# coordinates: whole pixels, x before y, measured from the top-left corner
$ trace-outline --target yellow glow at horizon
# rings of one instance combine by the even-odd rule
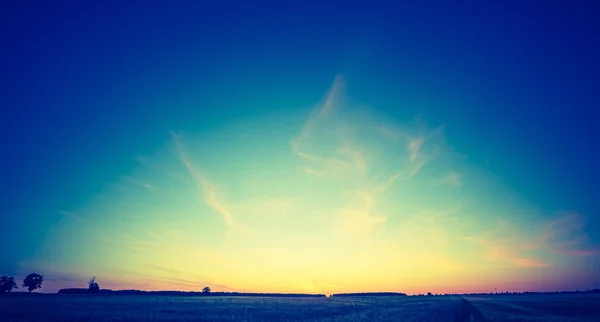
[[[40,267],[48,276],[59,274],[81,278],[83,283],[67,282],[74,287],[83,287],[88,276],[96,275],[101,287],[117,288],[199,290],[206,285],[217,291],[338,293],[343,292],[393,291],[410,293],[489,291],[501,279],[506,290],[517,288],[527,278],[547,279],[559,272],[570,273],[563,259],[549,249],[546,237],[563,238],[565,234],[550,234],[561,227],[543,222],[535,207],[514,195],[492,175],[470,164],[444,142],[442,127],[431,130],[422,125],[412,123],[400,124],[349,106],[343,98],[342,84],[339,78],[324,101],[307,120],[296,120],[297,128],[279,128],[277,124],[291,124],[280,116],[231,125],[198,135],[175,133],[155,155],[144,158],[139,166],[80,209],[74,209],[48,237],[42,255],[22,265]],[[518,227],[542,227],[533,232]],[[520,217],[521,213],[533,214],[526,218]],[[583,234],[578,229],[568,233]]]

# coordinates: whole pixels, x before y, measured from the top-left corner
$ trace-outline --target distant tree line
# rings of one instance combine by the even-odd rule
[[[435,296],[496,296],[508,296],[531,295],[540,295],[563,294],[568,294],[591,293],[600,293],[600,289],[591,289],[593,290],[579,291],[580,290],[572,291],[565,291],[543,292],[532,292],[528,291],[520,292],[496,292],[482,293],[484,292],[478,293],[454,293],[436,294],[432,294],[430,291],[427,295],[421,294],[411,295],[412,297]]]
[[[351,297],[370,296],[368,297],[377,296],[406,296],[408,295],[404,293],[390,292],[369,292],[365,293],[346,293],[332,294],[331,297]]]
[[[231,296],[260,297],[327,297],[323,294],[277,293],[254,293],[232,292],[213,292],[208,290],[196,291],[153,291],[131,290],[120,290],[100,289],[97,294],[124,295],[133,295],[166,296]],[[80,288],[65,288],[58,291],[59,294],[85,294],[89,293],[88,289]]]
[[[87,288],[65,288],[58,291],[59,294],[100,294],[123,295],[148,295],[171,296],[235,296],[258,297],[327,297],[323,294],[278,293],[254,293],[232,292],[212,292],[210,287],[204,287],[201,292],[197,291],[152,291],[130,290],[119,290],[101,289],[94,276],[89,279]],[[532,292],[527,291],[523,292],[501,292],[479,293],[456,293],[434,294],[428,291],[427,295],[423,294],[411,295],[412,297],[431,296],[506,296],[529,295],[562,294],[595,293],[600,293],[600,289],[592,289],[594,290],[580,291]],[[22,287],[30,293],[35,290],[42,288],[43,280],[43,276],[36,273],[31,273],[25,277],[22,283]],[[352,297],[395,296],[408,296],[407,294],[396,292],[366,292],[364,293],[344,293],[332,294],[331,297]],[[0,294],[12,292],[13,289],[19,289],[14,277],[4,276],[0,276]]]

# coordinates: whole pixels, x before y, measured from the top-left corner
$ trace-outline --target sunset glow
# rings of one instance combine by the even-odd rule
[[[3,53],[2,68],[11,79],[3,82],[3,140],[1,215],[5,229],[0,241],[7,250],[0,262],[0,275],[15,276],[17,281],[32,271],[45,275],[42,292],[54,292],[62,288],[83,287],[92,275],[102,289],[193,290],[300,293],[401,292],[409,294],[520,291],[550,291],[600,288],[600,227],[598,187],[597,117],[590,111],[598,102],[593,50],[570,38],[568,46],[545,34],[548,22],[515,17],[522,9],[508,10],[500,21],[492,18],[499,8],[466,9],[462,15],[442,6],[429,12],[393,4],[366,10],[331,7],[336,16],[290,4],[262,12],[262,7],[206,8],[200,3],[184,9],[155,6],[114,9],[85,7],[22,9],[28,18],[15,20],[14,39]],[[561,10],[544,15],[563,30]]]
[[[521,199],[486,170],[470,164],[467,157],[453,150],[444,137],[445,125],[428,125],[421,119],[399,122],[381,116],[373,109],[366,110],[346,99],[343,77],[338,76],[323,99],[300,120],[286,114],[263,116],[252,121],[224,124],[202,133],[172,131],[153,155],[139,157],[136,167],[106,187],[81,208],[69,209],[45,241],[41,256],[23,263],[24,267],[40,267],[50,276],[66,276],[77,279],[60,285],[79,285],[86,275],[96,274],[104,285],[118,288],[198,290],[207,285],[216,290],[328,293],[401,290],[410,293],[487,291],[501,285],[506,290],[553,288],[557,275],[572,278],[585,272],[586,261],[597,253],[587,242],[583,217],[575,212],[541,213],[534,204]]]

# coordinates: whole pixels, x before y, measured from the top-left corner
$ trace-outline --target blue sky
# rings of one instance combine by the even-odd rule
[[[479,183],[462,191],[490,211],[488,221],[506,219],[518,227],[519,218],[530,219],[535,232],[561,218],[578,227],[580,251],[596,253],[600,239],[598,179],[597,118],[600,46],[596,40],[599,8],[591,2],[561,3],[543,1],[453,4],[440,2],[379,3],[370,5],[298,2],[227,3],[157,3],[134,4],[71,2],[42,3],[14,1],[2,9],[2,49],[0,54],[2,163],[1,191],[2,219],[7,228],[0,241],[6,248],[0,272],[18,275],[27,270],[57,271],[82,257],[72,255],[52,267],[43,253],[76,240],[77,224],[65,223],[65,214],[85,210],[98,221],[98,203],[102,200],[140,201],[116,188],[124,178],[135,178],[141,160],[168,160],[169,150],[179,162],[187,149],[194,157],[195,166],[218,179],[210,185],[198,185],[209,207],[215,208],[207,194],[213,185],[250,195],[241,182],[257,180],[259,171],[248,171],[270,159],[279,171],[297,166],[292,156],[307,151],[290,149],[289,141],[303,136],[307,127],[318,131],[345,125],[361,133],[372,125],[386,124],[411,134],[410,144],[442,129],[441,146],[453,152],[445,165],[457,165]],[[316,111],[326,110],[327,98],[340,96],[354,107],[330,119],[318,119]],[[301,189],[304,180],[294,174],[283,187],[275,174],[265,183],[289,195],[311,194]],[[306,282],[268,286],[268,290],[328,290],[319,276],[305,288]],[[366,150],[395,150],[366,133],[355,142],[367,142]],[[322,138],[305,146],[321,153],[332,143]],[[282,232],[301,224],[303,219],[289,218],[280,223]],[[324,194],[355,182],[325,184],[318,189]],[[395,196],[386,196],[381,208],[393,213]],[[582,284],[600,287],[600,276],[591,274]],[[597,268],[596,255],[585,256],[583,267]],[[267,256],[284,258],[296,245]],[[252,274],[230,273],[242,280],[252,280]],[[406,191],[425,190],[420,181]],[[395,161],[381,161],[379,166],[384,170]],[[526,231],[506,238],[516,240],[527,235]],[[362,290],[360,285],[350,285],[344,290]],[[236,206],[248,201],[229,198]],[[288,199],[268,201],[281,206]],[[259,226],[268,224],[249,215]],[[166,207],[172,201],[169,197],[159,205]],[[158,175],[143,172],[144,180]],[[178,141],[186,148],[172,150]],[[553,258],[554,264],[572,259]],[[252,283],[239,282],[243,287],[252,288]],[[330,204],[313,200],[325,209]],[[60,227],[74,227],[63,234]],[[170,187],[169,180],[155,179]],[[213,147],[204,153],[200,145]],[[282,272],[296,266],[281,266]],[[92,264],[81,259],[84,268]],[[103,275],[85,271],[82,275]]]

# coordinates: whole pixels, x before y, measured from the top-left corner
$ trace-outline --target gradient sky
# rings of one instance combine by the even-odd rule
[[[45,275],[44,291],[52,292],[64,287],[82,287],[93,274],[102,288],[199,290],[205,286],[225,291],[337,293],[341,292],[388,291],[415,293],[563,290],[600,288],[599,148],[598,114],[600,86],[599,8],[591,1],[500,1],[495,4],[467,1],[460,5],[417,1],[360,6],[349,4],[310,5],[311,1],[283,1],[246,4],[127,2],[8,1],[0,9],[0,137],[1,143],[0,218],[2,222],[0,274],[21,278],[32,270]]]

